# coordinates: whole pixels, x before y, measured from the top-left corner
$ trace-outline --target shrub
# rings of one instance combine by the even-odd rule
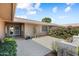
[[[16,45],[17,47],[15,39],[11,38],[4,38],[3,41],[5,42],[1,42],[0,45],[0,55],[3,56],[15,56],[16,54]]]
[[[58,27],[55,29],[50,29],[48,33],[49,35],[54,37],[66,39],[72,37],[74,35],[78,35],[79,31],[79,28],[70,27],[64,28],[66,27]]]

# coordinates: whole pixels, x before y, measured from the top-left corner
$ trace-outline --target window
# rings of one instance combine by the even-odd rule
[[[48,31],[48,27],[46,26],[42,26],[42,31],[47,32]]]

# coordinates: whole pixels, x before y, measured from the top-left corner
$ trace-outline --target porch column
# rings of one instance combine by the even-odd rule
[[[0,38],[3,38],[5,35],[4,30],[5,32],[4,26],[4,22],[2,21],[0,21]]]

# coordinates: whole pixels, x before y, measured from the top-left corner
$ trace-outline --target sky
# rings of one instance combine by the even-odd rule
[[[26,18],[24,19],[35,20],[40,21],[43,19],[41,18],[48,17],[52,19],[52,23],[61,24],[68,24],[75,23],[79,23],[79,3],[20,3],[18,4],[17,5],[15,15],[17,17]]]

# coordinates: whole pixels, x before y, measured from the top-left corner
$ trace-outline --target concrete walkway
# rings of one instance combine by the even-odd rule
[[[41,37],[33,38],[32,40],[38,43],[39,44],[40,44],[45,47],[51,50],[53,50],[54,47],[56,47],[55,44],[56,46],[55,41],[57,42],[58,40],[58,42],[63,41],[63,39],[59,39],[54,37],[48,36],[45,36]]]
[[[50,51],[51,53],[51,50],[37,43],[30,39],[29,40],[17,39],[16,38],[17,46],[17,55],[20,56],[43,56],[49,53]]]

